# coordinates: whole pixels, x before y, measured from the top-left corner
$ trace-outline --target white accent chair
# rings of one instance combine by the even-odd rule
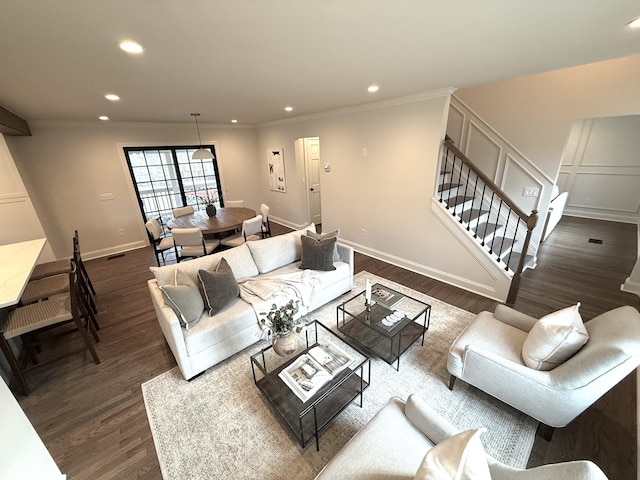
[[[262,215],[256,215],[256,216],[243,222],[241,232],[226,237],[221,240],[221,244],[228,247],[236,247],[246,242],[250,241],[261,240]]]
[[[318,475],[315,480],[331,480],[338,479],[361,480],[403,479],[412,480],[426,453],[433,447],[460,432],[457,428],[439,414],[422,399],[416,395],[410,395],[406,402],[394,396],[387,403],[364,427],[360,429],[328,463]],[[492,480],[607,480],[606,476],[594,462],[584,460],[550,464],[528,469],[515,468],[500,462],[487,454],[487,461]]]
[[[229,200],[224,202],[224,206],[227,208],[245,208],[245,205],[244,200],[240,200],[234,201]]]
[[[145,225],[150,243],[153,247],[156,256],[158,267],[160,264],[160,259],[161,257],[164,265],[165,263],[164,251],[174,248],[174,243],[173,238],[165,236],[162,227],[156,218],[153,218],[147,221]]]
[[[192,206],[187,206],[183,207],[173,208],[173,214],[175,218],[182,216],[189,215],[194,213],[194,207]]]
[[[546,371],[529,368],[522,359],[522,347],[537,319],[499,304],[494,312],[481,312],[466,328],[453,343],[449,351],[447,368],[451,376],[449,388],[452,389],[457,377],[541,422],[548,427],[564,427],[640,365],[640,313],[632,306],[623,306],[601,314],[584,324],[589,336],[587,343],[574,355],[553,369]],[[547,427],[543,434],[548,440],[554,430]]]
[[[262,218],[262,225],[261,229],[263,238],[270,237],[271,235],[271,231],[269,219],[269,212],[270,208],[266,204],[262,203],[259,211]]]
[[[176,259],[178,262],[186,258],[200,257],[212,253],[220,244],[220,240],[214,239],[204,239],[203,235],[199,228],[195,227],[191,228],[176,228],[172,229],[172,235],[174,243],[174,247],[176,252]]]

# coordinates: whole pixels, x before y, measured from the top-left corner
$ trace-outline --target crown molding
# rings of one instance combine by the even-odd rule
[[[289,118],[282,120],[257,124],[260,127],[279,125],[330,117],[368,111],[424,101],[439,98],[447,97],[453,94],[457,89],[453,87],[447,87],[445,88],[399,97],[348,107],[325,111],[312,114]]]

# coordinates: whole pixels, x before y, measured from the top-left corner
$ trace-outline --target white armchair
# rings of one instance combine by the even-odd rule
[[[427,451],[460,431],[448,421],[440,415],[422,399],[416,395],[410,395],[406,402],[394,396],[388,402],[329,462],[315,479],[319,480],[347,479],[354,480],[415,480],[416,472]],[[486,454],[491,480],[607,480],[606,476],[594,462],[584,460],[544,465],[529,469],[513,468],[498,461]]]
[[[449,389],[453,388],[456,377],[499,399],[550,427],[564,427],[636,368],[640,363],[640,313],[631,306],[620,307],[599,315],[584,324],[589,335],[589,340],[575,355],[549,371],[536,370],[527,366],[521,357],[522,348],[529,331],[538,320],[500,304],[493,313],[482,311],[460,335],[450,347],[447,365],[451,378]]]

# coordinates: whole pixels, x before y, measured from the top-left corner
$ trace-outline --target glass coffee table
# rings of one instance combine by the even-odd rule
[[[341,304],[337,308],[337,328],[343,334],[390,364],[396,363],[396,369],[399,370],[400,356],[414,343],[421,337],[421,344],[424,345],[424,336],[429,327],[431,306],[414,298],[396,291],[380,283],[372,285],[372,303],[368,312],[365,302],[365,290]]]
[[[363,392],[370,384],[370,358],[317,321],[312,320],[300,336],[300,347],[297,353],[284,357],[276,354],[270,345],[251,356],[252,371],[255,383],[269,403],[280,416],[303,449],[314,437],[319,451],[319,436],[342,411],[358,396],[362,408]],[[315,386],[307,386],[315,382]]]

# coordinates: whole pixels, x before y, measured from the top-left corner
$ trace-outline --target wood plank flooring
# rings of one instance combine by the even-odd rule
[[[102,363],[95,366],[88,354],[78,354],[33,373],[26,378],[33,392],[29,397],[18,396],[19,402],[62,471],[71,479],[160,479],[161,475],[145,411],[140,384],[176,366],[159,328],[145,281],[152,277],[147,267],[156,263],[151,248],[143,248],[113,259],[103,258],[85,262],[97,291],[101,340],[97,347]],[[537,317],[577,301],[582,301],[581,311],[585,320],[616,306],[627,304],[640,308],[640,298],[618,290],[632,268],[636,257],[636,226],[565,217],[540,249],[538,269],[524,273],[516,307]],[[634,373],[568,426],[555,432],[550,443],[538,436],[529,462],[530,466],[573,459],[587,458],[596,461],[612,480],[636,479],[636,382]],[[366,270],[470,311],[493,310],[496,302],[361,254],[356,254],[355,271]],[[273,234],[283,233],[289,230],[272,222]],[[602,245],[587,243],[588,238],[603,239]]]

